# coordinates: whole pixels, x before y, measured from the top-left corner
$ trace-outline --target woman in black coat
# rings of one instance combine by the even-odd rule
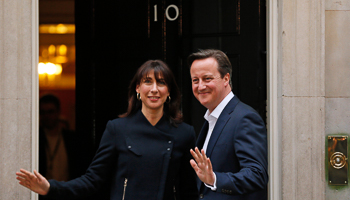
[[[36,171],[32,173],[22,169],[16,173],[20,184],[40,194],[59,199],[71,199],[89,196],[101,189],[106,182],[111,183],[110,199],[125,199],[168,200],[175,199],[179,200],[198,199],[195,174],[189,163],[191,156],[189,150],[195,146],[195,133],[193,127],[182,122],[182,116],[179,108],[181,99],[179,90],[172,73],[165,63],[159,60],[151,60],[146,62],[139,68],[132,81],[129,88],[129,104],[127,112],[116,119],[108,122],[97,152],[85,175],[67,182],[60,182],[53,180],[47,180]]]

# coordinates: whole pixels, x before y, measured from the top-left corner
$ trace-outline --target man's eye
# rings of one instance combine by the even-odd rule
[[[204,81],[209,81],[213,79],[209,77],[208,77],[204,79],[206,80]]]
[[[198,79],[192,79],[193,84],[194,83],[197,83],[198,81]]]

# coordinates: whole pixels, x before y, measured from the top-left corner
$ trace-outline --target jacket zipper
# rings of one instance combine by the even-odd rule
[[[122,200],[126,199],[125,198],[125,195],[127,184],[128,179],[126,178],[125,177],[124,186],[123,195]]]

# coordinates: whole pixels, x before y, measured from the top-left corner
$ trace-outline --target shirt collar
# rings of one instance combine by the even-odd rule
[[[213,111],[212,113],[209,113],[209,109],[208,108],[205,114],[204,117],[208,122],[209,117],[211,116],[217,119],[218,119],[221,113],[226,106],[229,102],[234,96],[233,92],[231,91],[219,104]]]

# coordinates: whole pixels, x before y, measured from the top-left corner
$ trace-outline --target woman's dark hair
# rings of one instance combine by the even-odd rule
[[[163,78],[168,88],[169,93],[171,98],[170,102],[166,102],[163,108],[165,113],[170,119],[171,124],[176,126],[176,124],[182,122],[182,114],[180,110],[181,95],[173,74],[169,68],[166,63],[160,60],[149,60],[142,64],[141,66],[137,71],[132,80],[129,86],[128,99],[128,108],[126,113],[119,115],[119,117],[125,117],[130,116],[134,114],[141,108],[142,102],[137,99],[136,92],[136,86],[140,84],[143,78],[144,78],[154,69],[154,76],[158,82],[159,77]]]
[[[204,59],[209,58],[213,58],[217,61],[218,65],[218,70],[222,79],[228,72],[230,76],[230,78],[229,83],[232,89],[232,80],[231,82],[232,74],[232,67],[230,62],[229,59],[225,53],[219,50],[215,49],[205,49],[203,50],[201,49],[197,52],[193,53],[190,55],[189,55],[187,60],[188,62],[189,67],[191,68],[192,63],[196,60]]]

